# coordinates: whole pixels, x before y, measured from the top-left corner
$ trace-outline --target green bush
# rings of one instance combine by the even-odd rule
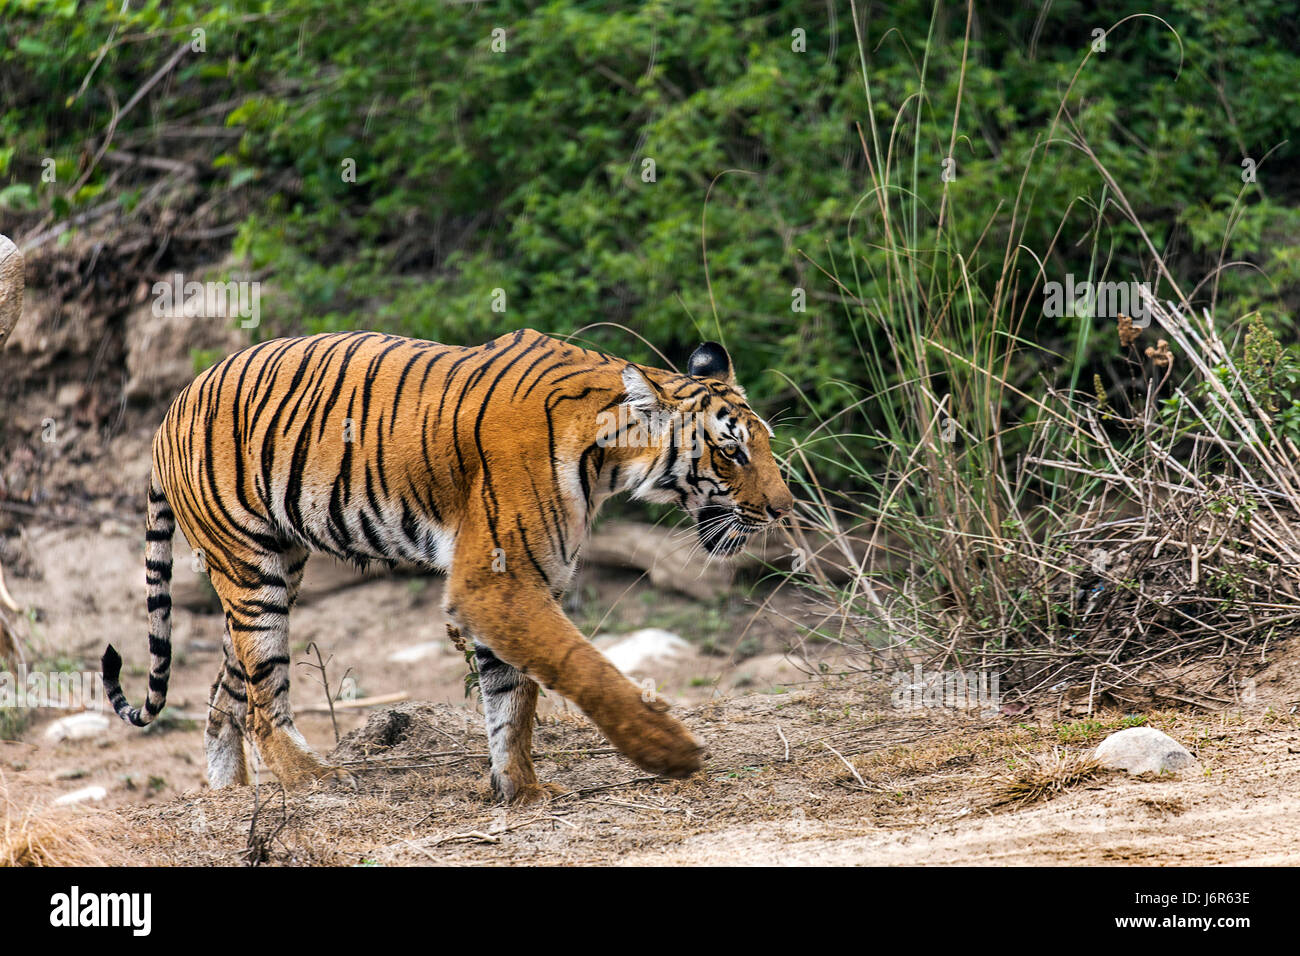
[[[182,43],[204,42],[118,122],[114,136],[141,154],[202,156],[204,198],[241,223],[234,247],[277,288],[273,330],[377,327],[446,341],[477,342],[520,325],[572,334],[637,360],[654,356],[623,324],[679,362],[699,338],[723,339],[764,411],[792,422],[783,434],[800,435],[873,389],[872,399],[836,420],[849,442],[873,420],[904,413],[865,366],[891,343],[854,315],[863,307],[910,302],[978,324],[990,306],[1021,310],[1020,333],[1073,378],[1114,369],[1106,320],[1042,318],[1042,278],[1150,279],[1171,296],[1153,261],[1162,257],[1182,289],[1229,321],[1257,310],[1284,335],[1296,332],[1290,309],[1300,283],[1300,216],[1294,131],[1300,124],[1300,3],[1276,0],[1208,9],[1192,0],[1162,3],[1163,23],[1139,3],[980,6],[967,39],[966,7],[924,0],[862,5],[858,31],[846,7],[787,2],[722,2],[427,4],[317,0],[144,5],[0,0],[0,215],[17,223],[70,216],[110,197],[131,208],[141,188],[111,183],[107,166],[88,168],[115,108],[124,108]],[[873,188],[880,181],[906,193],[911,218],[890,223],[911,250],[939,247],[943,274],[898,269]],[[1152,253],[1097,167],[1107,169],[1151,234]],[[177,141],[165,129],[216,124],[243,131],[237,139],[199,134]],[[961,353],[979,344],[975,331],[946,342]],[[1041,363],[1030,362],[1007,376],[1023,386]],[[1095,30],[1111,28],[1104,52],[1090,52]],[[1242,183],[1242,159],[1254,159],[1258,180]],[[806,312],[792,311],[794,288],[806,290]],[[54,159],[57,182],[41,181],[44,159]],[[506,311],[492,311],[495,289],[504,290]],[[1014,240],[1013,271],[1000,270]]]

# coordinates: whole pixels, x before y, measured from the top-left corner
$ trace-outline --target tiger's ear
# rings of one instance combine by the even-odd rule
[[[669,395],[642,370],[636,365],[630,363],[623,369],[622,378],[627,397],[624,404],[652,435],[659,435],[666,430],[676,407]]]
[[[688,362],[688,374],[693,377],[718,379],[730,385],[736,384],[731,360],[725,348],[720,344],[713,342],[705,342],[695,349]]]

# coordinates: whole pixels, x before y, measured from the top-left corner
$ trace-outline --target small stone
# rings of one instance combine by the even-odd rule
[[[47,741],[55,743],[65,740],[78,740],[96,737],[106,732],[110,726],[110,721],[104,715],[92,712],[84,712],[58,719],[46,729],[44,737]]]
[[[610,635],[600,635],[593,642],[618,669],[625,674],[640,673],[670,665],[679,659],[692,655],[694,651],[690,644],[677,635],[659,628],[645,628],[621,637]]]
[[[388,655],[387,661],[394,663],[412,663],[442,653],[446,648],[446,643],[441,641],[430,641],[408,646],[397,650]]]
[[[63,795],[53,801],[54,805],[66,805],[84,802],[97,802],[104,799],[107,792],[103,786],[89,786]]]
[[[1158,730],[1147,727],[1133,727],[1111,734],[1095,750],[1094,757],[1102,766],[1127,772],[1131,774],[1174,772],[1194,765],[1196,761],[1192,754],[1173,738]]]

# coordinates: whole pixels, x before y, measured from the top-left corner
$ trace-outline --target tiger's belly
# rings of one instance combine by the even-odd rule
[[[454,550],[455,533],[431,499],[424,499],[405,481],[391,475],[378,476],[378,469],[370,462],[361,463],[359,477],[350,468],[303,461],[304,474],[273,477],[263,498],[270,520],[279,535],[312,551],[327,553],[362,566],[372,562],[405,562],[443,571],[450,570]]]

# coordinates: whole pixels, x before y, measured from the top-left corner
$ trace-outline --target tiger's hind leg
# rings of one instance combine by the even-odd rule
[[[205,741],[209,785],[214,788],[248,785],[249,777],[243,737],[247,712],[246,677],[236,658],[228,626],[223,641],[224,655],[223,662],[210,692]]]
[[[213,789],[246,785],[250,782],[244,739],[247,716],[247,677],[238,661],[227,624],[223,642],[224,658],[210,693],[205,740],[208,782]],[[288,604],[292,607],[300,587],[308,551],[285,553],[285,576]]]
[[[504,663],[486,646],[475,641],[475,654],[491,760],[491,782],[494,793],[507,803],[529,803],[548,798],[560,791],[557,786],[539,784],[532,760],[532,737],[539,686],[515,668]]]
[[[298,587],[292,569],[301,574],[301,554],[296,548],[286,553],[261,553],[242,559],[231,573],[210,572],[213,585],[222,601],[236,658],[246,677],[247,724],[260,756],[286,788],[308,785],[317,780],[346,783],[355,787],[355,779],[344,769],[326,765],[308,744],[294,723],[289,697],[291,663],[288,634],[288,612]]]

